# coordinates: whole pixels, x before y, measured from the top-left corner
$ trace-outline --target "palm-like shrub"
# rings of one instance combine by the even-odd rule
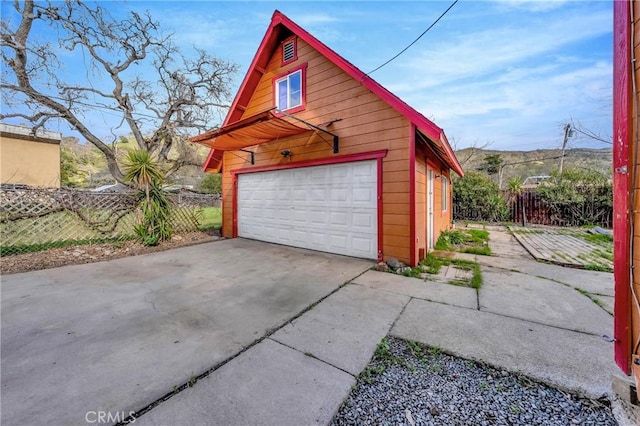
[[[171,204],[162,186],[164,179],[164,174],[157,163],[148,152],[141,150],[132,150],[127,153],[123,167],[125,180],[134,184],[141,192],[138,218],[135,231],[143,244],[152,246],[171,238],[172,230],[170,222]]]

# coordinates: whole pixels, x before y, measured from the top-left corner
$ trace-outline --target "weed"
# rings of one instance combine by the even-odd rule
[[[422,273],[424,272],[422,268],[420,266],[406,270],[401,274],[407,277],[418,278],[420,278]]]
[[[598,299],[594,296],[586,291],[576,286],[575,290],[576,290],[583,295],[587,297],[593,302],[600,307],[604,309],[605,307],[603,303]]]
[[[504,386],[502,384],[498,384],[495,386],[496,390],[500,392],[504,390]]]
[[[600,245],[607,246],[611,245],[613,241],[613,237],[609,235],[605,234],[595,234],[587,233],[579,235],[584,239],[589,242]]]
[[[442,353],[442,349],[436,346],[431,346],[433,347],[429,347],[427,351],[428,351],[430,355],[435,356],[439,355]]]
[[[486,255],[490,255],[490,250],[488,246],[489,232],[485,230],[475,229],[469,229],[467,230],[454,230],[441,232],[435,247],[436,250],[454,251],[459,251],[467,253]]]
[[[515,404],[512,404],[510,407],[512,413],[516,414],[520,414],[521,411],[520,407]]]
[[[479,385],[480,388],[484,390],[488,390],[490,386],[489,385],[489,384],[485,382],[481,382]]]
[[[377,376],[383,374],[386,368],[382,365],[374,366],[369,366],[362,371],[358,377],[358,379],[367,383],[371,384],[375,382]]]
[[[409,340],[407,343],[408,346],[413,355],[417,357],[421,357],[423,353],[422,346],[423,345],[419,342]]]
[[[462,252],[472,254],[489,256],[492,255],[491,248],[487,245],[482,246],[484,247],[468,247],[463,249]]]
[[[612,262],[614,257],[613,254],[607,251],[599,250],[593,250],[591,253],[596,256],[599,257],[603,258]]]
[[[584,268],[586,270],[596,271],[605,272],[613,272],[613,270],[611,267],[593,263],[592,263],[585,265]]]
[[[450,285],[465,287],[470,287],[470,283],[466,280],[462,279],[455,279],[453,280],[449,280],[447,283]]]
[[[188,383],[188,387],[193,387],[197,381],[197,377],[193,375],[192,375],[189,380]]]
[[[439,274],[440,270],[443,265],[448,265],[451,260],[439,258],[432,255],[428,255],[428,256],[420,262],[423,267],[424,272],[431,274]]]
[[[483,280],[480,267],[478,263],[464,260],[460,259],[456,259],[451,262],[459,269],[469,270],[474,271],[470,282],[465,282],[464,284],[452,282],[449,283],[456,285],[464,285],[473,288],[478,289],[482,286]]]
[[[431,372],[438,373],[442,371],[442,367],[440,364],[436,363],[429,365],[429,369]]]
[[[452,245],[457,245],[462,244],[465,240],[465,238],[461,231],[457,230],[452,230],[450,231],[442,231],[436,243],[434,248],[437,250],[449,250]]]
[[[471,242],[487,242],[489,238],[489,232],[485,230],[481,230],[471,229],[466,232],[470,235],[471,239]]]
[[[383,360],[391,356],[393,356],[392,355],[388,341],[385,337],[379,343],[375,351],[375,357],[379,359]]]

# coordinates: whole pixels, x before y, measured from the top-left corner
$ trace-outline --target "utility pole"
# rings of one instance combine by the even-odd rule
[[[562,175],[563,171],[563,166],[565,154],[566,146],[568,142],[569,137],[572,137],[574,134],[572,127],[570,123],[567,123],[564,127],[564,138],[563,142],[559,168],[559,174]]]

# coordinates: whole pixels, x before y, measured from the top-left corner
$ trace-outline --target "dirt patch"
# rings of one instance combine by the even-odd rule
[[[126,241],[115,243],[105,243],[59,248],[11,256],[0,257],[0,271],[2,275],[52,268],[69,265],[90,263],[162,251],[187,246],[215,241],[222,238],[218,236],[203,232],[194,232],[176,235],[169,241],[153,247],[147,247],[136,241]]]

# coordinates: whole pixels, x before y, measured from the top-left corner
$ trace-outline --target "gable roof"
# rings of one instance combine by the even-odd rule
[[[439,148],[447,165],[460,176],[464,175],[462,168],[450,146],[443,130],[370,77],[295,23],[276,9],[269,26],[226,117],[223,126],[240,120],[275,50],[282,39],[281,35],[288,36],[292,34],[303,40],[350,76],[355,79],[405,117],[422,133]],[[205,171],[214,168],[213,165],[221,160],[221,152],[212,149],[203,167]]]

